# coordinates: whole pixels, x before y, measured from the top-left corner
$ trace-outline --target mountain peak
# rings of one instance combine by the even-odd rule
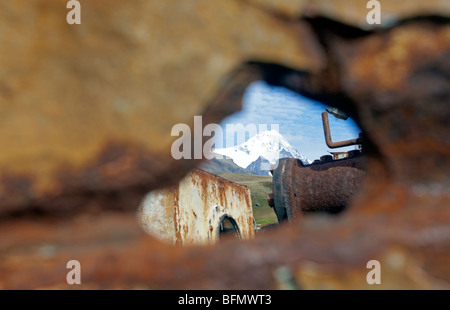
[[[237,165],[243,168],[246,168],[260,157],[262,157],[272,164],[276,162],[278,159],[288,157],[301,159],[306,163],[308,162],[306,158],[290,145],[288,141],[276,130],[267,130],[252,137],[245,142],[237,146],[214,150],[215,153],[230,157]]]

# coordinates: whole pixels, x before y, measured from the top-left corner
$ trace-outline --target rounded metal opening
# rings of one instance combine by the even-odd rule
[[[227,215],[223,215],[220,219],[218,230],[219,239],[225,236],[227,237],[229,236],[233,236],[237,238],[240,238],[240,232],[239,227],[236,222],[233,218]]]

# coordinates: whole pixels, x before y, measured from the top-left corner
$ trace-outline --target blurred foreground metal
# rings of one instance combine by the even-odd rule
[[[0,147],[0,288],[35,288],[266,289],[282,287],[273,273],[281,266],[289,266],[300,288],[375,288],[366,283],[366,261],[378,259],[382,267],[382,289],[448,288],[450,281],[450,121],[450,49],[449,4],[445,1],[383,1],[383,11],[388,18],[377,28],[365,27],[366,10],[359,1],[213,1],[83,1],[83,25],[69,26],[65,21],[65,4],[55,0],[26,0],[0,3]],[[350,208],[338,217],[316,216],[280,228],[249,241],[232,240],[206,247],[176,247],[161,243],[139,230],[135,211],[147,192],[154,189],[175,184],[199,162],[195,161],[174,161],[170,155],[170,128],[178,122],[189,123],[194,115],[203,115],[204,124],[217,121],[240,108],[241,96],[250,82],[260,79],[288,88],[342,110],[355,119],[364,133],[364,147],[367,152],[367,175]],[[82,270],[82,285],[74,288],[65,284],[66,262],[72,259],[80,260]]]

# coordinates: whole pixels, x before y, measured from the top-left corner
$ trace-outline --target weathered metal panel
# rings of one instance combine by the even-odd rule
[[[307,1],[307,8],[289,0],[215,1],[83,1],[83,25],[71,26],[65,23],[65,3],[59,0],[1,1],[0,17],[1,31],[0,128],[0,209],[4,218],[0,230],[0,288],[74,288],[66,283],[67,259],[76,259],[83,263],[83,289],[102,288],[268,289],[279,287],[273,272],[288,264],[301,288],[337,288],[374,289],[366,281],[368,260],[379,259],[383,269],[382,289],[417,289],[448,288],[450,283],[450,202],[449,87],[450,60],[449,1],[383,1],[383,31],[367,32],[366,11],[360,0],[332,1],[325,0]],[[148,190],[176,182],[195,165],[194,161],[174,161],[169,156],[170,137],[166,131],[173,123],[190,121],[193,116],[203,113],[206,123],[219,121],[224,115],[238,109],[243,91],[254,76],[229,75],[230,70],[249,60],[269,62],[256,67],[264,73],[264,79],[340,108],[352,115],[363,130],[368,158],[367,175],[357,199],[350,210],[338,217],[309,217],[301,220],[302,225],[286,225],[252,242],[235,242],[191,249],[166,245],[138,232],[134,213],[91,212],[100,206],[127,205],[132,209]],[[69,207],[82,210],[74,216],[55,218],[54,214]],[[4,217],[19,210],[30,217]],[[306,46],[313,47],[314,53],[306,53]],[[262,3],[256,9],[250,3]]]
[[[254,230],[253,215],[250,191],[246,186],[235,183],[198,169],[195,169],[181,181],[177,187],[154,191],[147,195],[140,209],[139,216],[140,221],[145,230],[158,238],[173,244],[211,244],[217,242],[219,238],[219,227],[221,219],[225,216],[233,218],[239,229],[239,236],[243,239],[253,238],[255,234]]]

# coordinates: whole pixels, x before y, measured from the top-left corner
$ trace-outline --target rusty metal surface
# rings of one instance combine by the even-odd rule
[[[253,213],[250,190],[246,186],[235,183],[199,169],[194,169],[174,188],[158,190],[154,191],[147,195],[138,212],[138,218],[144,229],[157,239],[163,240],[171,244],[186,245],[202,244],[204,245],[217,243],[221,238],[219,234],[222,216],[230,217],[236,222],[239,236],[243,240],[254,238],[255,234],[253,219]]]
[[[334,213],[342,211],[351,203],[351,199],[359,190],[363,179],[365,175],[363,157],[357,157],[355,158],[345,159],[309,165],[303,165],[300,160],[287,158],[281,159],[277,168],[273,173],[273,199],[274,209],[280,222],[287,219],[293,220],[308,212],[315,212],[324,211]]]
[[[273,272],[288,265],[299,288],[375,289],[366,282],[366,262],[377,258],[383,267],[381,289],[448,289],[450,285],[450,193],[449,96],[450,54],[449,5],[447,1],[384,1],[387,11],[394,13],[396,24],[383,24],[380,31],[370,32],[361,29],[361,8],[328,1],[314,1],[306,13],[301,6],[284,6],[285,1],[247,1],[263,3],[265,11],[253,8],[246,10],[236,1],[204,1],[205,6],[180,8],[178,1],[95,2],[87,2],[96,22],[84,28],[66,28],[62,1],[5,2],[1,4],[0,61],[1,157],[0,288],[52,288],[75,289],[105,288],[192,289],[262,289],[282,287]],[[367,175],[350,208],[338,217],[319,215],[299,219],[293,225],[284,225],[246,242],[231,240],[212,246],[182,248],[161,243],[140,231],[134,211],[129,211],[148,190],[179,181],[197,162],[167,160],[169,140],[164,140],[165,128],[175,122],[190,120],[194,113],[203,113],[208,122],[216,122],[239,107],[242,94],[249,82],[259,78],[283,86],[343,110],[354,118],[364,133],[367,156]],[[66,262],[76,258],[82,263],[82,286],[76,287],[66,284]],[[146,22],[155,22],[150,29],[164,29],[159,41],[173,47],[168,50],[146,38]],[[137,105],[131,114],[113,111],[129,107],[122,99]],[[98,212],[115,205],[127,210],[122,213]],[[165,28],[166,16],[178,24]],[[259,62],[250,67],[237,65],[247,61]],[[230,75],[228,70],[237,67],[246,69]],[[235,19],[234,12],[245,12],[245,16]],[[308,45],[314,53],[305,53],[303,44]],[[150,17],[149,12],[159,12],[160,16]],[[185,17],[189,31],[183,32]],[[296,23],[299,16],[310,16]],[[71,209],[77,213],[57,212]],[[254,21],[242,24],[235,20]],[[283,10],[291,16],[280,15]]]
[[[365,281],[367,272],[365,265],[369,259],[378,259],[383,266],[382,283],[378,288],[407,289],[448,289],[450,279],[448,242],[449,232],[447,224],[436,220],[440,217],[448,218],[449,212],[445,209],[434,212],[433,227],[420,209],[413,209],[388,216],[370,216],[356,215],[334,218],[312,216],[301,225],[283,225],[252,240],[244,242],[231,239],[211,247],[178,247],[159,242],[140,231],[135,214],[116,214],[108,212],[94,216],[79,215],[70,219],[55,221],[50,219],[36,220],[19,219],[0,226],[0,284],[2,288],[115,289],[277,289],[278,285],[273,272],[280,266],[289,266],[293,271],[297,283],[301,289],[375,289]],[[82,265],[82,286],[70,286],[64,281],[67,273],[66,264],[69,259],[78,259]]]
[[[353,157],[358,156],[362,153],[361,152],[360,150],[350,150],[352,151],[344,152],[330,152],[332,155],[334,160],[349,158]]]
[[[240,108],[240,92],[234,87],[237,79],[243,89],[261,75],[246,72],[247,79],[239,75],[247,60],[288,63],[301,70],[313,70],[320,65],[320,53],[313,40],[306,40],[304,45],[296,39],[299,34],[306,38],[311,33],[305,24],[294,27],[240,0],[187,1],[181,6],[177,0],[96,1],[83,3],[83,23],[75,26],[67,24],[65,17],[68,11],[60,0],[19,0],[0,3],[0,64],[0,133],[0,215],[24,210],[32,206],[40,212],[78,209],[92,202],[81,197],[99,193],[108,204],[116,204],[114,197],[121,196],[123,190],[142,196],[151,189],[175,184],[199,161],[174,161],[169,150],[175,138],[171,136],[171,127],[178,123],[193,125],[193,115],[204,115],[204,122],[216,122]],[[140,201],[124,196],[120,203],[124,208],[135,209]],[[236,23],[236,18],[245,22],[245,28]]]
[[[244,0],[261,8],[275,13],[290,19],[298,19],[302,17],[326,17],[354,27],[370,30],[377,29],[389,28],[405,19],[412,18],[416,16],[433,15],[450,16],[450,7],[445,0],[430,0],[428,1],[414,0],[407,1],[387,0],[380,1],[382,8],[381,24],[373,24],[369,25],[366,20],[367,10],[366,5],[368,1],[352,0],[335,0],[333,1],[325,0]]]

